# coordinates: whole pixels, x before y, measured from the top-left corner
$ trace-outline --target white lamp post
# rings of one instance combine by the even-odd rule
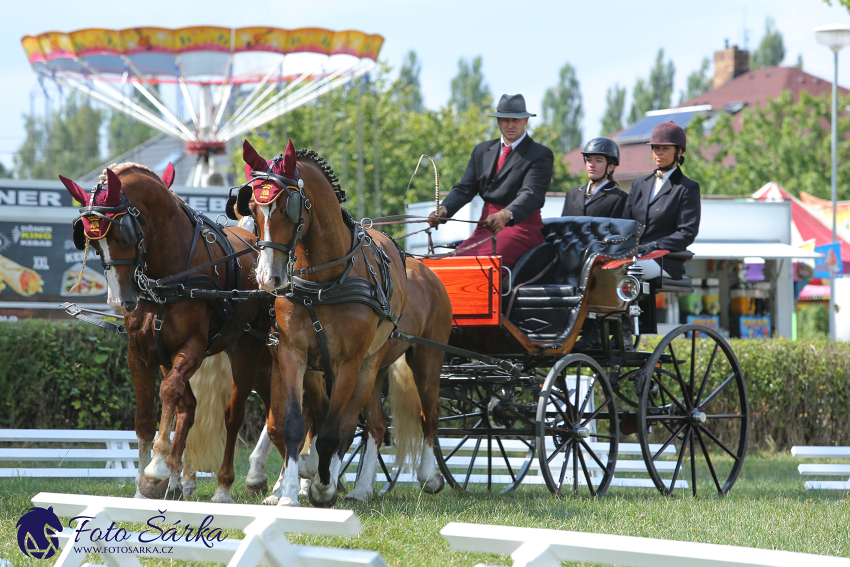
[[[832,85],[831,150],[831,193],[833,214],[832,223],[832,242],[838,242],[836,217],[837,213],[837,157],[838,135],[837,116],[838,94],[837,86],[838,80],[838,54],[841,49],[850,44],[850,26],[843,24],[832,24],[821,26],[814,29],[816,38],[818,42],[830,48],[834,54],[834,79]],[[831,274],[830,281],[829,324],[829,341],[836,341],[835,306],[835,279]]]

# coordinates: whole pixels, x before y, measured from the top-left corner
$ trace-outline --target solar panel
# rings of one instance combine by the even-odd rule
[[[644,118],[630,127],[614,140],[620,144],[628,144],[633,143],[648,142],[655,127],[662,122],[672,121],[685,129],[693,118],[696,112],[670,112],[672,113],[649,116]]]

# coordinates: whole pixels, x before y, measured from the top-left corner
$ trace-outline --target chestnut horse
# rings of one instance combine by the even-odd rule
[[[92,247],[100,257],[106,272],[109,306],[124,311],[124,325],[129,336],[128,361],[137,396],[136,431],[139,442],[139,492],[149,498],[180,497],[182,490],[179,480],[185,441],[195,418],[196,399],[188,383],[207,357],[219,360],[216,373],[223,376],[232,392],[224,414],[227,436],[213,502],[232,502],[230,490],[235,478],[233,459],[237,435],[243,420],[245,402],[252,389],[256,389],[268,407],[271,354],[264,341],[270,327],[268,299],[262,298],[234,301],[193,299],[182,289],[225,290],[230,283],[238,290],[257,289],[252,273],[256,260],[254,235],[241,229],[227,229],[226,237],[213,223],[191,210],[152,170],[138,164],[126,163],[108,168],[100,183],[89,194],[69,179],[61,178],[74,199],[86,205],[74,227],[75,244],[82,249]],[[248,252],[237,259],[201,269],[167,287],[162,280],[225,257],[231,250]],[[160,387],[162,414],[155,444],[156,422],[154,413],[155,389],[161,366],[164,377]],[[174,438],[171,442],[172,422],[176,419]],[[148,455],[153,443],[153,460]]]
[[[400,471],[408,455],[424,493],[437,494],[444,487],[444,479],[436,470],[433,449],[438,427],[439,395],[439,383],[444,353],[431,348],[392,339],[379,371],[369,400],[364,408],[366,420],[366,450],[359,465],[360,473],[354,489],[346,495],[345,500],[369,501],[374,493],[378,452],[384,440],[387,424],[381,401],[384,380],[389,379],[389,394],[388,399],[393,420],[393,436],[396,447],[396,467]],[[408,282],[408,296],[404,314],[399,321],[399,331],[445,344],[451,332],[452,314],[449,297],[441,281],[426,265],[409,257],[406,262]],[[250,469],[246,479],[249,485],[263,485],[268,481],[263,471],[272,445],[265,429],[250,459]],[[281,475],[266,503],[276,504],[282,496],[283,470]],[[301,477],[309,479],[316,474],[309,467],[309,456],[302,456],[299,462]],[[348,438],[345,450],[352,442]]]
[[[255,276],[261,289],[276,292],[275,313],[280,339],[277,351],[277,377],[271,383],[271,406],[267,423],[269,436],[286,460],[279,505],[298,505],[298,456],[307,435],[302,410],[305,373],[309,367],[322,370],[329,393],[327,412],[312,415],[317,433],[313,440],[315,467],[309,494],[312,504],[329,507],[337,500],[336,480],[346,445],[341,441],[353,437],[359,413],[370,397],[378,370],[389,346],[388,339],[406,303],[408,287],[403,256],[389,236],[361,228],[340,205],[345,196],[323,168],[324,162],[313,152],[302,151],[297,155],[290,141],[284,154],[267,163],[246,140],[242,148],[249,182],[241,187],[236,198],[239,213],[253,215],[261,238],[257,244],[261,251]]]

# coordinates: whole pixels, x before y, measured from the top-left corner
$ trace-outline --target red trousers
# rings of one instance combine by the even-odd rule
[[[496,254],[502,256],[502,265],[512,269],[524,253],[544,241],[542,231],[543,226],[540,211],[536,210],[520,223],[513,226],[507,226],[498,233],[496,241]],[[463,248],[493,235],[491,231],[483,227],[479,226],[468,239],[457,247]],[[488,241],[483,244],[459,254],[472,256],[492,254],[492,242]],[[505,208],[502,206],[485,203],[480,220],[484,221],[488,216]]]

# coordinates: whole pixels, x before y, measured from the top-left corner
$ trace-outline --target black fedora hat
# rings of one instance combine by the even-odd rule
[[[526,104],[523,95],[520,94],[512,95],[503,94],[497,106],[496,112],[489,114],[490,117],[513,118],[520,118],[535,117],[536,115],[526,111]]]

